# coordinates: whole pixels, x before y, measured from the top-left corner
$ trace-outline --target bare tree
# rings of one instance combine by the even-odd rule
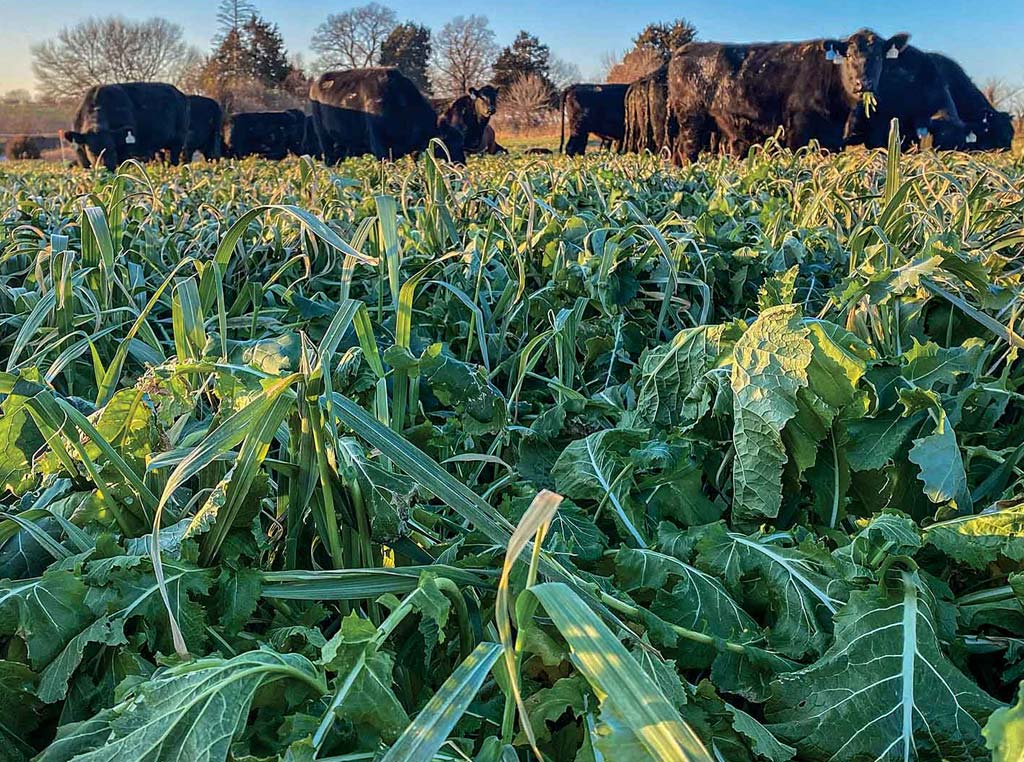
[[[1024,87],[1012,85],[1004,79],[994,77],[987,80],[981,88],[984,95],[996,108],[1017,114],[1024,112]]]
[[[617,83],[628,84],[658,69],[664,62],[662,55],[655,49],[646,46],[634,48],[624,55],[621,61],[610,68],[605,80],[610,83]]]
[[[434,39],[432,56],[433,72],[431,78],[436,92],[441,95],[457,96],[468,91],[469,87],[481,85],[490,77],[491,65],[500,50],[495,41],[495,36],[485,16],[473,15],[467,17],[457,16],[444,26]]]
[[[601,73],[600,78],[603,81],[608,81],[608,77],[614,68],[620,64],[621,57],[617,50],[611,49],[605,51],[601,54],[599,68]]]
[[[499,102],[502,120],[515,129],[533,128],[546,121],[552,112],[551,87],[540,75],[530,73],[520,76],[505,89]]]
[[[121,17],[89,18],[73,26],[62,29],[55,38],[32,47],[33,67],[42,96],[56,100],[76,97],[93,85],[118,82],[160,80],[174,80],[193,53],[184,40],[181,27],[159,17],[139,22],[127,20]]]
[[[581,81],[582,77],[579,67],[575,63],[569,62],[553,55],[550,60],[548,69],[549,77],[556,90],[561,91],[570,85]]]
[[[311,49],[320,56],[319,65],[320,69],[345,68],[361,68],[378,65],[383,44],[398,23],[394,10],[373,1],[367,5],[354,8],[342,13],[329,15],[326,21],[318,26],[311,40]]]

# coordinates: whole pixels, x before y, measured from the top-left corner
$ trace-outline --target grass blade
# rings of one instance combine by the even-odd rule
[[[484,642],[479,644],[432,697],[421,712],[383,758],[381,762],[431,762],[455,725],[479,690],[485,678],[503,651],[500,644]]]

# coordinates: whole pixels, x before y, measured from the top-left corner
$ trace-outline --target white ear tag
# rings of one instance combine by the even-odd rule
[[[828,61],[834,61],[836,58],[836,52],[832,48],[828,48],[825,53],[825,59]]]
[[[919,127],[916,132],[919,139],[923,139],[931,133],[927,127]]]
[[[136,143],[136,139],[131,130],[128,130],[127,134],[125,138],[125,143],[131,145]]]
[[[972,131],[966,135],[966,143],[972,144],[977,142],[977,135]]]
[[[898,48],[893,44],[888,50],[886,54],[886,59],[899,59],[899,52]]]

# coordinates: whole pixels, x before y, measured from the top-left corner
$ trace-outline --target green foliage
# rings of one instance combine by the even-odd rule
[[[333,170],[303,160],[122,168],[120,174],[11,165],[0,170],[0,757],[6,761],[106,760],[527,759],[558,761],[683,759],[787,762],[1010,759],[1019,748],[1019,683],[1024,674],[1024,395],[1019,349],[1022,165],[1008,156],[786,153],[771,147],[744,160],[721,159],[670,171],[652,157],[482,158],[456,168],[427,156],[390,163],[354,159]]]

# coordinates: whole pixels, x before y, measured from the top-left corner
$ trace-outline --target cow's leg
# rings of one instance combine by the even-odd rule
[[[679,129],[675,161],[678,165],[687,162],[696,162],[702,150],[706,150],[710,147],[711,126],[709,117],[702,114],[680,116],[679,123]]]
[[[571,156],[582,155],[585,153],[587,142],[589,139],[589,133],[584,133],[580,134],[574,133],[570,137],[566,144],[565,151],[566,155]]]
[[[744,158],[748,153],[753,144],[750,140],[740,135],[726,137],[725,142],[727,153],[738,158]]]
[[[182,158],[184,148],[184,144],[181,142],[170,142],[167,147],[169,155],[169,161],[172,166],[178,166]]]

